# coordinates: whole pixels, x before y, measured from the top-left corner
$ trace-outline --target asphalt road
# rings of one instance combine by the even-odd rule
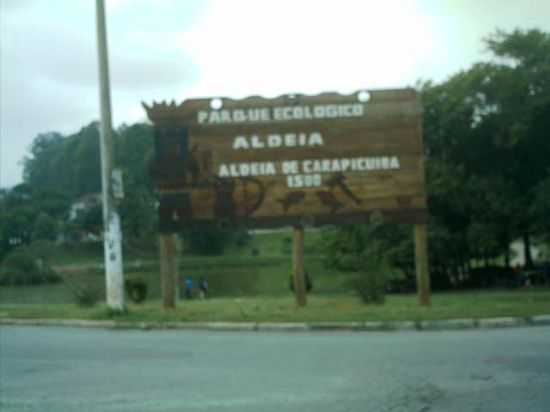
[[[157,411],[278,411],[374,411],[445,411],[546,412],[550,410],[550,327],[446,332],[255,333],[172,331],[116,331],[112,330],[5,326],[0,329],[0,411],[126,412]]]

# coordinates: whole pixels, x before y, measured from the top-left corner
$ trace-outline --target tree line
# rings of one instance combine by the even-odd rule
[[[505,265],[511,264],[510,243],[518,238],[524,241],[527,265],[533,264],[529,246],[536,239],[548,241],[550,232],[550,94],[550,34],[537,30],[517,31],[497,32],[484,39],[484,45],[492,57],[456,74],[438,84],[428,81],[417,83],[424,109],[424,137],[429,213],[429,243],[432,272],[452,276],[468,272],[473,262],[487,264],[500,257]],[[19,244],[39,239],[54,239],[61,233],[68,237],[79,231],[101,229],[101,213],[97,206],[73,220],[68,219],[71,203],[84,195],[101,191],[98,124],[94,121],[74,134],[65,136],[56,132],[41,134],[35,138],[24,161],[24,183],[0,194],[0,254]],[[125,239],[138,239],[156,236],[156,198],[148,175],[148,164],[153,155],[153,129],[148,123],[119,126],[114,135],[115,164],[124,172],[125,197],[120,206]],[[396,225],[382,224],[375,227],[355,226],[336,228],[327,231],[325,250],[329,263],[342,267],[353,265],[354,256],[362,253],[383,255],[393,265],[413,274],[413,248],[410,230]],[[226,232],[222,237],[215,233],[187,233],[199,252],[221,253],[224,242],[234,237]]]
[[[496,259],[502,260],[502,265],[509,268],[511,259],[510,244],[520,238],[523,242],[527,268],[534,266],[530,247],[534,239],[549,243],[550,235],[550,43],[550,34],[536,30],[516,31],[509,33],[499,31],[484,40],[484,44],[493,57],[489,62],[480,62],[439,84],[426,81],[418,85],[424,109],[424,141],[429,215],[429,241],[431,276],[436,283],[460,278],[471,272],[473,264],[488,266]],[[370,227],[347,227],[326,235],[329,264],[343,268],[355,266],[358,255],[382,256],[395,267],[400,267],[411,276],[414,269],[413,252],[410,229],[388,224],[378,224]]]
[[[40,240],[55,240],[61,237],[72,241],[84,232],[100,234],[102,226],[101,204],[93,204],[69,220],[72,204],[84,195],[101,193],[99,123],[93,122],[73,134],[66,136],[56,132],[40,134],[34,140],[27,155],[23,160],[23,182],[9,190],[4,190],[0,196],[0,248],[4,253],[15,245]],[[125,235],[130,239],[142,238],[154,232],[156,226],[155,199],[149,180],[147,166],[148,160],[153,154],[153,143],[151,126],[143,123],[129,126],[123,125],[116,130],[114,140],[115,162],[124,172],[125,197],[120,206]]]

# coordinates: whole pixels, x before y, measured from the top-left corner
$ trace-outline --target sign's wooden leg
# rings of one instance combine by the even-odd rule
[[[177,235],[173,234],[160,234],[159,237],[160,259],[161,283],[163,309],[175,309],[176,287],[178,276],[178,270]]]
[[[293,230],[293,276],[294,288],[297,305],[302,307],[307,305],[304,271],[304,230],[302,226],[295,226]]]
[[[424,306],[431,306],[430,289],[430,283],[428,263],[427,240],[427,229],[425,224],[417,224],[414,226],[415,240],[415,257],[416,269],[417,289],[419,305]]]

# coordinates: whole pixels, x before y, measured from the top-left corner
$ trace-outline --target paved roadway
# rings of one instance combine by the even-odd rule
[[[308,411],[322,412],[357,411],[412,411],[416,412],[443,411],[548,412],[550,408],[550,327],[442,332],[258,333],[171,331],[133,331],[5,326],[0,329],[0,411],[80,412],[221,411],[257,412]]]

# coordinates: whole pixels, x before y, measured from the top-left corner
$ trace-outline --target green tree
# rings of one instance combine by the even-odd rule
[[[86,194],[99,192],[101,187],[100,172],[99,131],[97,122],[92,122],[74,134],[66,137],[56,132],[40,134],[35,138],[29,150],[29,155],[24,160],[24,181],[35,191],[57,191],[73,199]]]
[[[44,188],[51,187],[54,181],[56,176],[60,176],[64,171],[64,165],[59,160],[59,154],[63,152],[65,141],[64,137],[60,133],[54,132],[39,134],[33,141],[29,149],[29,155],[23,159],[24,171],[24,181],[33,188]]]
[[[536,198],[539,185],[548,175],[548,159],[550,155],[550,143],[545,136],[550,115],[550,91],[548,83],[550,39],[548,34],[534,30],[509,33],[498,32],[487,39],[486,44],[496,57],[492,62],[476,64],[470,70],[457,74],[441,85],[426,84],[422,92],[425,109],[425,140],[427,152],[428,189],[430,197],[430,210],[435,222],[446,226],[449,237],[442,240],[448,245],[446,261],[455,261],[458,266],[467,266],[472,258],[487,260],[492,257],[507,253],[509,244],[514,238],[523,237],[528,252],[531,235],[541,231],[540,216],[533,215],[531,206]],[[527,265],[531,264],[530,253],[527,253]]]
[[[400,269],[405,276],[414,278],[414,251],[411,226],[379,222],[374,222],[367,224],[342,226],[337,228],[330,228],[323,231],[322,240],[322,246],[327,266],[346,271],[358,271],[364,259],[388,262],[392,267]]]
[[[45,213],[40,213],[36,219],[33,226],[32,235],[32,240],[55,240],[57,236],[58,232],[58,226],[56,220],[47,214]]]
[[[125,235],[135,239],[147,237],[151,237],[155,233],[157,224],[156,207],[157,202],[149,176],[149,164],[153,154],[153,130],[150,125],[138,123],[130,126],[123,125],[119,128],[115,142],[116,165],[123,171],[125,196],[120,205],[121,218]]]
[[[101,171],[100,148],[99,125],[95,122],[80,130],[77,135],[69,138],[74,140],[70,144],[75,144],[74,157],[72,169],[74,174],[75,182],[74,187],[72,188],[74,196],[79,197],[88,194],[101,192]]]
[[[531,237],[548,233],[549,197],[548,193],[550,142],[547,136],[550,125],[550,35],[537,30],[519,31],[509,33],[497,32],[486,39],[485,44],[494,57],[489,61],[475,64],[470,69],[457,73],[441,84],[426,83],[419,85],[424,109],[424,138],[426,161],[428,199],[430,214],[429,235],[431,276],[458,280],[465,276],[474,262],[490,264],[492,259],[504,255],[509,263],[509,245],[515,239],[523,237],[528,252]],[[359,227],[339,228],[333,236],[327,253],[330,261],[343,267],[353,266],[351,256],[367,249],[376,250],[378,244],[382,245],[381,250],[387,253],[385,235]],[[411,248],[403,242],[409,237],[402,235],[391,240],[390,245],[399,245],[398,250],[408,251],[404,255],[411,257]],[[527,265],[531,264],[530,253],[527,253]]]

